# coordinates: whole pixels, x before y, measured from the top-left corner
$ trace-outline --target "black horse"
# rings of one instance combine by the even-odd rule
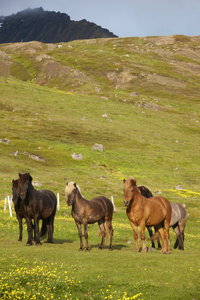
[[[101,196],[96,197],[89,201],[83,198],[77,185],[73,182],[66,183],[65,193],[67,204],[72,206],[72,215],[75,221],[77,227],[80,240],[80,249],[78,250],[83,250],[82,230],[81,223],[84,227],[84,236],[86,240],[86,251],[89,251],[88,236],[88,224],[92,224],[98,222],[102,235],[102,240],[99,249],[103,249],[104,248],[106,232],[105,223],[109,229],[110,237],[110,250],[114,249],[113,248],[113,235],[112,220],[114,208],[112,203],[107,197]]]
[[[12,181],[12,195],[13,193],[12,201],[13,201],[16,214],[17,220],[18,218],[19,226],[19,237],[18,241],[22,241],[22,232],[23,230],[22,219],[25,218],[23,202],[21,198],[19,197],[18,190],[18,179]],[[40,237],[45,235],[47,230],[45,222],[42,219],[42,229],[41,227]],[[34,241],[36,236],[35,233],[35,229],[34,231]],[[34,230],[34,225],[32,222],[32,227]]]
[[[39,191],[35,190],[32,184],[32,178],[29,173],[21,174],[19,172],[18,187],[18,194],[21,200],[21,207],[24,216],[27,222],[28,240],[26,245],[31,245],[33,240],[33,232],[32,219],[34,220],[35,238],[36,244],[40,244],[39,231],[39,220],[42,219],[43,221],[43,229],[46,227],[48,235],[47,243],[53,243],[54,219],[56,212],[57,203],[57,199],[55,195],[52,191],[48,190],[43,190]]]

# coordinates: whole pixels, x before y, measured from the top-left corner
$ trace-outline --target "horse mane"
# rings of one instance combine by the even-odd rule
[[[66,183],[65,191],[65,195],[68,195],[72,193],[72,191],[76,189],[76,187],[78,191],[83,198],[83,194],[82,196],[80,188],[75,182],[71,181]]]

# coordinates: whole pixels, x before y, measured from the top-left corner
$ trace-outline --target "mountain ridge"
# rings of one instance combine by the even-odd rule
[[[118,37],[112,33],[112,32],[84,19],[79,21],[75,21],[71,20],[69,15],[63,13],[51,11],[44,11],[42,7],[34,9],[29,8],[12,15],[4,17],[5,16],[0,16],[0,43],[9,43],[22,42],[39,41],[45,43],[52,43],[67,42],[75,40],[101,38],[107,38]]]

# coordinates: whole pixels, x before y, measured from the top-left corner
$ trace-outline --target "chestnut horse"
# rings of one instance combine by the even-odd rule
[[[187,219],[187,212],[185,207],[179,203],[177,202],[173,202],[171,203],[172,211],[170,225],[173,229],[177,236],[177,237],[176,241],[174,245],[175,250],[178,246],[180,250],[184,250],[184,232]],[[155,248],[154,240],[157,239],[159,249],[161,246],[159,239],[160,237],[159,233],[153,235],[153,233],[152,228],[147,226],[148,232],[149,230],[150,239],[152,243],[152,247]],[[153,195],[149,189],[147,187],[143,186],[138,186],[138,188],[143,196],[147,198],[149,198],[153,197]]]
[[[147,251],[145,243],[145,226],[154,226],[161,236],[162,242],[162,246],[161,253],[170,253],[169,238],[169,229],[172,209],[170,203],[166,198],[162,197],[152,197],[147,199],[146,197],[142,196],[136,184],[136,180],[134,178],[130,178],[127,180],[123,179],[124,199],[124,205],[127,207],[126,212],[130,222],[132,228],[134,232],[134,236],[136,244],[135,251],[139,252],[138,225],[141,229],[142,253]]]
[[[22,201],[22,205],[24,216],[27,222],[28,239],[27,246],[31,245],[33,240],[33,236],[32,219],[34,219],[34,224],[36,244],[40,246],[39,231],[39,220],[42,219],[45,227],[47,228],[48,236],[47,243],[53,243],[54,219],[56,212],[57,203],[57,199],[55,195],[52,191],[48,190],[44,190],[38,191],[33,187],[32,182],[32,178],[29,173],[21,174],[19,172],[18,187],[18,195]]]
[[[65,195],[68,205],[72,207],[72,216],[78,229],[78,232],[80,240],[80,251],[83,250],[82,229],[82,223],[84,228],[84,236],[86,240],[86,251],[89,251],[88,236],[88,224],[92,224],[98,222],[102,235],[102,240],[99,249],[103,249],[105,242],[106,231],[105,224],[108,227],[110,236],[110,250],[114,249],[113,248],[113,235],[112,220],[114,208],[112,203],[107,197],[101,196],[96,197],[89,201],[87,200],[81,195],[80,190],[77,185],[73,182],[66,183],[65,191]]]

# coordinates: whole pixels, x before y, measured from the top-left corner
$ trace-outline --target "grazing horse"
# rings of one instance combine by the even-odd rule
[[[21,174],[19,172],[18,187],[18,194],[21,199],[24,213],[24,217],[26,218],[27,223],[28,239],[27,246],[31,245],[33,240],[33,236],[32,219],[34,219],[35,235],[36,245],[40,245],[39,232],[39,220],[42,219],[47,229],[48,235],[47,243],[53,243],[54,219],[56,211],[57,199],[55,195],[52,191],[48,190],[44,190],[38,191],[33,187],[32,182],[32,178],[29,173]]]
[[[170,224],[170,227],[172,227],[177,236],[177,237],[176,241],[174,245],[175,250],[178,246],[180,250],[184,250],[184,231],[187,219],[187,214],[186,210],[181,204],[176,202],[171,202],[172,212]],[[151,227],[147,227],[148,231],[149,231],[150,239],[152,243],[152,247],[155,248],[154,240],[157,239],[159,249],[160,247],[161,249],[161,245],[159,241],[159,237],[160,237],[159,233],[154,236]],[[153,195],[149,189],[147,187],[143,186],[138,186],[138,188],[143,196],[147,198],[153,197]]]
[[[86,240],[86,251],[89,251],[88,236],[88,224],[92,224],[98,222],[102,235],[102,240],[99,249],[103,249],[105,242],[106,231],[105,224],[108,227],[110,236],[110,250],[114,249],[113,248],[113,235],[112,220],[114,208],[112,203],[107,197],[101,196],[96,197],[89,201],[87,200],[81,195],[80,190],[74,182],[70,182],[66,184],[65,191],[65,195],[68,206],[72,206],[72,216],[78,229],[78,232],[80,240],[80,249],[78,250],[83,250],[82,229],[82,223],[84,228],[84,236]]]
[[[138,229],[139,225],[141,229],[142,253],[147,251],[145,243],[145,226],[155,226],[156,230],[160,233],[162,240],[162,246],[161,253],[170,253],[169,240],[169,228],[171,217],[171,211],[172,209],[170,203],[166,198],[162,197],[155,197],[147,198],[142,195],[137,186],[135,178],[130,178],[127,180],[123,179],[124,199],[124,205],[127,207],[126,212],[130,222],[132,228],[134,232],[134,237],[136,242],[135,251],[139,252]]]

